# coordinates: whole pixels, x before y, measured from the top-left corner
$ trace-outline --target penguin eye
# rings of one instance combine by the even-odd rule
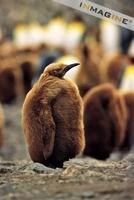
[[[59,69],[54,70],[49,73],[50,75],[54,76],[59,75],[57,74],[61,71],[60,67]]]
[[[54,76],[56,72],[55,71],[55,70],[52,71],[51,72],[50,70],[49,75]]]
[[[56,72],[60,72],[61,70],[61,68],[55,70]]]

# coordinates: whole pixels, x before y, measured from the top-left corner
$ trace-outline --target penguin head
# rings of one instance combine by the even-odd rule
[[[81,65],[79,63],[75,63],[68,65],[56,63],[52,63],[54,64],[50,64],[49,67],[48,65],[44,71],[44,73],[47,73],[48,75],[56,77],[61,78],[71,69],[74,67],[79,66],[77,65]]]

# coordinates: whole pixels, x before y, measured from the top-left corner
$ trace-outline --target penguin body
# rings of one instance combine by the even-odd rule
[[[112,85],[107,83],[108,84],[103,84],[99,86],[94,87],[93,89],[86,94],[83,100],[84,102],[84,117],[85,139],[85,143],[84,155],[93,157],[100,160],[104,160],[108,158],[113,151],[122,144],[122,142],[124,139],[125,135],[125,131],[127,120],[127,111],[122,97],[120,96]]]
[[[74,83],[70,81],[63,78],[64,74],[75,65],[70,65],[68,66],[60,64],[50,64],[44,71],[44,72],[28,94],[27,95],[23,106],[22,119],[23,124],[24,132],[28,146],[29,151],[31,158],[34,162],[38,162],[51,167],[63,167],[63,162],[69,159],[74,157],[82,151],[84,146],[83,118],[82,101],[79,95],[78,90]]]
[[[3,133],[4,123],[4,115],[3,110],[1,104],[0,106],[0,148],[1,148],[3,144],[3,139],[4,141],[3,137]]]

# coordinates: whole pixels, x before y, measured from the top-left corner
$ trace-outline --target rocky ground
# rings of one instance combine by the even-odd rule
[[[71,160],[65,163],[63,169],[56,169],[56,170],[47,168],[41,164],[33,163],[30,160],[26,150],[24,139],[21,127],[21,104],[17,103],[9,106],[4,106],[5,116],[6,121],[5,134],[5,144],[3,148],[0,153],[0,200],[42,200],[46,199],[51,200],[60,200],[64,199],[77,200],[82,199],[86,200],[90,199],[97,200],[134,200],[134,156],[132,153],[125,158],[123,160],[114,162],[110,161],[102,162],[98,161],[88,158],[79,158]]]

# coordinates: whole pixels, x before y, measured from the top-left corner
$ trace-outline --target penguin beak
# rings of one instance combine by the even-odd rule
[[[81,64],[79,63],[76,63],[68,65],[63,68],[62,75],[64,75],[71,69]]]

